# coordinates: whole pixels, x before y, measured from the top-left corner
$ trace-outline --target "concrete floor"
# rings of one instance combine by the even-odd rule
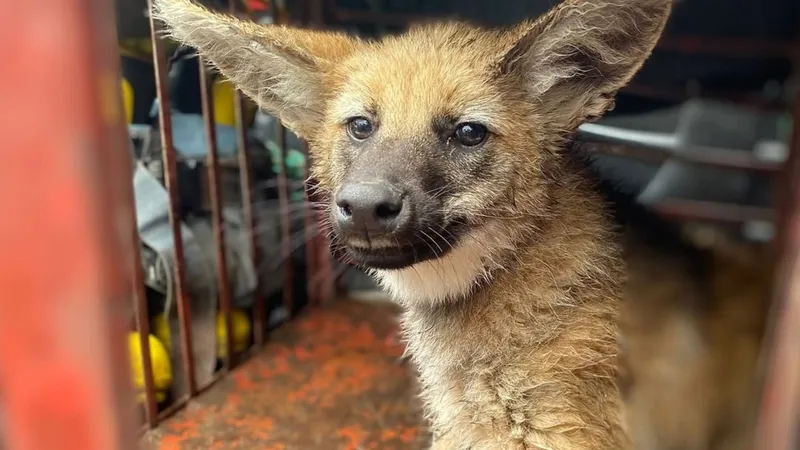
[[[404,346],[396,341],[396,309],[391,305],[378,302],[340,301],[308,311],[273,334],[265,348],[196,400],[185,410],[167,421],[146,437],[147,447],[163,450],[214,449],[300,449],[304,450],[369,449],[423,449],[430,439],[422,425],[413,373],[408,364],[400,361]]]

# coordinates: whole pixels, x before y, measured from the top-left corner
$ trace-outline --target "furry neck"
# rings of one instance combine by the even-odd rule
[[[605,198],[597,192],[581,167],[562,175],[559,183],[551,188],[551,206],[544,216],[547,220],[535,225],[531,216],[512,219],[495,219],[468,234],[449,252],[441,258],[425,261],[400,270],[377,270],[372,273],[385,290],[399,303],[406,306],[421,305],[435,306],[463,300],[492,284],[500,273],[515,272],[521,264],[528,270],[537,270],[543,275],[554,270],[554,263],[559,276],[575,271],[597,270],[599,261],[615,257],[615,240],[605,207]],[[602,279],[609,274],[600,273]]]
[[[447,259],[410,270],[378,274],[379,279],[405,307],[402,324],[409,353],[418,368],[424,401],[436,436],[459,436],[459,441],[481,443],[474,448],[509,448],[509,436],[520,435],[535,448],[628,448],[621,423],[621,402],[616,385],[617,323],[624,272],[615,238],[601,197],[582,176],[566,177],[554,191],[550,219],[530,233],[510,233],[509,223],[499,223],[464,242]]]

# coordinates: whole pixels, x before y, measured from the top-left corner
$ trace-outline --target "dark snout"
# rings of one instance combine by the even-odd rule
[[[456,238],[455,230],[444,225],[439,214],[440,208],[435,198],[426,196],[413,180],[395,181],[371,177],[345,183],[335,194],[331,212],[338,243],[345,249],[350,260],[363,267],[379,269],[399,269],[442,255],[452,247],[453,242],[445,237]]]
[[[335,217],[340,230],[348,234],[361,235],[368,240],[372,238],[391,235],[395,233],[400,233],[407,227],[411,220],[411,206],[409,202],[409,198],[401,187],[386,181],[377,180],[366,182],[357,182],[346,184],[338,191],[335,197],[336,210]]]

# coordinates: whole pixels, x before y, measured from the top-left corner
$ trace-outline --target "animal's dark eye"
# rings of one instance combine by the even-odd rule
[[[367,119],[363,117],[357,117],[349,120],[347,124],[347,128],[348,132],[354,139],[359,140],[363,140],[368,138],[373,132],[373,126],[371,122]]]
[[[482,125],[474,123],[463,123],[456,126],[454,137],[459,144],[467,147],[471,147],[479,145],[486,139],[487,133],[487,129]]]

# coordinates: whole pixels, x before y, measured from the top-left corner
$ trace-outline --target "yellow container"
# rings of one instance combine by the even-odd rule
[[[250,318],[244,311],[237,309],[232,309],[231,314],[232,330],[234,338],[233,346],[235,352],[240,353],[244,351],[248,348],[251,339],[252,327]],[[153,332],[164,344],[168,350],[171,345],[171,339],[169,326],[164,314],[160,314],[153,318],[152,324]],[[217,350],[217,357],[221,359],[227,355],[226,345],[227,339],[224,316],[218,312],[216,320]]]
[[[134,102],[135,98],[133,90],[129,81],[123,77],[121,80],[121,87],[123,100],[123,104],[126,122],[127,124],[131,124],[133,119]]]
[[[164,344],[156,337],[151,334],[148,338],[150,350],[150,357],[157,402],[163,402],[166,398],[166,392],[170,387],[172,383],[172,373],[169,353]],[[129,332],[129,350],[133,384],[137,391],[137,401],[143,402],[146,398],[145,393],[144,371],[140,336],[138,332]]]

